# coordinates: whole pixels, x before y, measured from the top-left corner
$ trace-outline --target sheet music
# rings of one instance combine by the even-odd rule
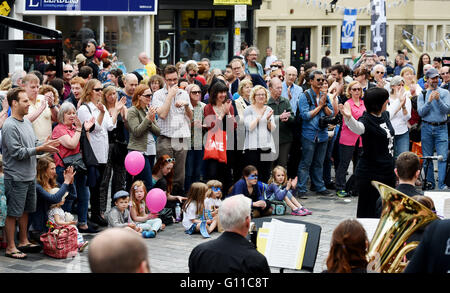
[[[424,195],[429,197],[433,200],[435,207],[437,215],[446,219],[450,219],[450,192],[432,192],[428,191],[424,193]]]
[[[369,242],[371,241],[373,237],[380,219],[376,218],[358,218],[357,221],[360,222],[366,231],[366,232]]]
[[[305,231],[305,225],[301,224],[287,223],[272,218],[272,226],[269,235],[269,240],[267,244],[267,258],[269,266],[295,269],[299,259],[299,252],[301,244],[304,239],[302,235]]]

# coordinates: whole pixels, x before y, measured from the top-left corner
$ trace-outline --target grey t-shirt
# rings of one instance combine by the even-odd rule
[[[31,123],[28,119],[18,120],[11,116],[5,120],[2,130],[2,148],[3,154],[4,176],[5,179],[11,179],[17,181],[33,181],[36,177],[36,146],[39,145],[37,140]]]
[[[108,214],[107,218],[108,220],[108,227],[124,227],[128,226],[128,224],[130,217],[130,213],[128,209],[125,209],[123,213],[121,213],[117,207],[113,207]]]

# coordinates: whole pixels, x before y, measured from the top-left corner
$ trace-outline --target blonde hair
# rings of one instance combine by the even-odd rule
[[[48,92],[52,92],[54,96],[54,101],[52,102],[56,105],[59,105],[59,95],[57,91],[53,86],[47,85],[42,85],[39,90],[39,94],[44,95]]]
[[[105,107],[108,107],[106,97],[107,96],[112,92],[116,92],[116,88],[113,86],[109,86],[103,89],[101,101]]]
[[[206,194],[208,190],[208,186],[204,183],[200,182],[194,182],[191,186],[190,188],[187,196],[188,198],[185,202],[183,206],[183,211],[186,211],[189,205],[193,202],[195,202],[197,206],[197,210],[195,214],[200,215],[203,213],[204,207],[204,202]]]
[[[80,96],[80,99],[81,103],[87,103],[91,102],[91,96],[95,87],[97,83],[102,83],[98,80],[96,79],[92,79],[88,81],[83,88],[83,90]]]
[[[279,171],[283,172],[284,176],[284,181],[280,184],[283,185],[283,186],[287,184],[287,170],[282,166],[278,165],[272,170],[270,180],[269,178],[268,184],[272,184],[273,183],[278,184],[275,179],[276,172]]]
[[[360,84],[359,81],[353,81],[349,83],[346,89],[346,92],[345,93],[348,99],[349,99],[353,98],[351,96],[351,90],[356,84]],[[359,98],[361,99],[363,94],[362,90],[361,92],[361,96]]]
[[[212,187],[218,188],[222,189],[223,187],[222,183],[220,181],[216,180],[209,180],[206,184],[208,188],[208,190],[206,194],[206,198],[211,198],[213,191],[212,192]],[[220,195],[219,199],[221,199],[223,195],[222,191],[221,193],[220,191]]]
[[[147,192],[146,187],[143,181],[139,180],[133,183],[130,190],[130,197],[132,204],[132,208],[136,208],[137,214],[139,216],[144,216],[144,214],[140,214],[140,209],[139,207],[142,202],[144,199],[142,201],[138,201],[135,196],[135,190],[136,192],[137,188],[142,187],[145,195]],[[148,213],[148,208],[149,207],[145,206],[145,213]]]
[[[50,209],[52,209],[58,207],[61,202],[65,200],[68,195],[68,192],[66,192],[61,199],[61,201],[55,204],[50,205]],[[59,191],[59,188],[55,188],[51,190],[50,193],[56,193],[57,191],[58,189]],[[52,191],[56,191],[56,192],[52,192]]]
[[[246,85],[250,85],[250,87],[253,87],[253,84],[251,80],[246,79],[242,80],[239,84],[238,89],[238,93],[241,97],[242,96],[243,90],[243,89]]]
[[[266,97],[266,99],[264,103],[265,105],[268,102],[270,94],[268,90],[264,87],[260,85],[256,85],[252,90],[250,96],[250,101],[252,105],[255,104],[255,95],[257,91],[261,90],[261,89],[265,91]]]
[[[1,83],[0,86],[0,90],[5,91],[6,91],[12,88],[12,82],[11,78],[4,78]]]

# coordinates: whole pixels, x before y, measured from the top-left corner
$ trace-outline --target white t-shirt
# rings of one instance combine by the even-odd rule
[[[220,207],[222,202],[221,201],[220,199],[208,198],[206,198],[204,202],[205,206],[205,210],[206,209],[211,211],[214,206]]]
[[[407,112],[407,116],[403,114],[403,110],[401,109],[394,115],[393,115],[395,110],[399,107],[400,100],[398,99],[392,99],[390,96],[389,100],[389,104],[386,110],[390,113],[390,117],[391,123],[395,131],[395,135],[400,135],[406,133],[408,130],[407,122],[411,117],[411,111],[412,105],[411,101],[409,97],[406,97],[406,102],[405,104]]]
[[[182,223],[185,229],[186,230],[187,230],[191,227],[193,223],[192,220],[196,219],[198,218],[197,211],[197,203],[194,201],[187,206],[186,211],[183,211],[183,219]]]

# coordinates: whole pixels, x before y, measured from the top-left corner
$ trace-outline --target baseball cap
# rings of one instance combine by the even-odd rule
[[[76,63],[79,64],[87,60],[87,59],[84,55],[80,53],[80,55],[79,53],[76,57]]]
[[[118,191],[114,194],[113,199],[115,201],[120,198],[124,197],[128,197],[129,195],[129,193],[127,191],[121,190],[119,191]]]
[[[430,68],[426,73],[426,77],[429,78],[434,78],[438,76],[439,76],[439,71],[438,73],[437,69],[433,68]]]

